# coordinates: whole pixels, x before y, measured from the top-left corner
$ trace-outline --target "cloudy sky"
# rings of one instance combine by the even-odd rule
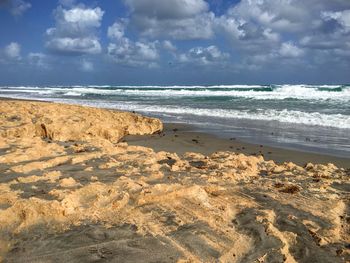
[[[49,0],[0,0],[0,85],[91,84],[135,85],[158,84],[199,84],[259,84],[282,83],[350,83],[350,0],[185,0],[105,0],[101,1]]]

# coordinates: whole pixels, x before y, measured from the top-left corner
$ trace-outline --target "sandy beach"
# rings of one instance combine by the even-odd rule
[[[235,138],[225,139],[192,131],[190,127],[176,124],[164,124],[159,120],[132,113],[62,104],[14,100],[0,100],[0,260],[7,262],[94,262],[98,261],[123,262],[350,262],[350,226],[349,203],[350,180],[349,159],[294,151],[240,142]]]
[[[265,160],[272,160],[280,165],[286,162],[292,162],[301,166],[305,166],[309,162],[313,163],[324,164],[332,163],[340,167],[346,168],[350,168],[350,158],[345,158],[329,155],[322,153],[315,153],[302,151],[292,150],[270,146],[262,144],[256,144],[244,142],[234,137],[226,138],[217,136],[207,133],[196,131],[196,127],[187,124],[173,123],[163,123],[164,128],[161,133],[140,136],[136,135],[129,135],[122,139],[130,145],[138,145],[148,147],[158,151],[171,151],[180,154],[192,151],[204,154],[209,155],[217,151],[229,151],[237,153],[241,153],[250,156],[257,156],[262,155]]]

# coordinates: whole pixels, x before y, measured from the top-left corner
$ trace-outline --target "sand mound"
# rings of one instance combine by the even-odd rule
[[[73,262],[106,260],[138,262],[317,262],[344,262],[350,259],[350,231],[348,210],[349,172],[333,165],[319,165],[309,164],[304,168],[291,163],[279,165],[260,156],[247,156],[230,152],[217,152],[207,156],[196,153],[187,153],[182,156],[167,152],[156,152],[148,148],[118,143],[96,133],[90,134],[74,125],[72,134],[66,128],[60,133],[58,126],[52,125],[49,131],[59,130],[51,138],[73,140],[75,132],[80,133],[79,141],[53,141],[43,140],[34,133],[13,132],[17,126],[8,122],[2,130],[3,140],[0,162],[0,253],[5,260],[16,262],[30,261],[51,262],[61,260]],[[108,116],[116,120],[137,120],[135,125],[109,123],[107,126],[119,131],[120,126],[133,133],[153,132],[162,127],[159,121],[125,113],[119,118],[116,112],[56,104],[57,113],[53,119],[57,121],[71,118],[69,113],[79,114],[74,110],[82,109],[86,114],[99,111],[100,116]],[[29,116],[36,116],[36,110],[52,104],[39,103],[32,108],[30,103],[17,103],[18,113],[33,109]],[[30,120],[24,130],[29,131],[35,124]],[[41,119],[46,119],[46,114],[42,113]],[[33,136],[29,141],[25,136]]]
[[[102,138],[110,141],[117,142],[124,136],[128,134],[150,134],[162,130],[162,124],[159,120],[125,112],[118,112],[110,110],[105,110],[74,105],[62,105],[54,103],[8,101],[0,101],[0,137],[13,138],[19,137],[24,138],[31,138],[37,136],[48,139],[60,141],[79,140],[85,140],[97,138]]]

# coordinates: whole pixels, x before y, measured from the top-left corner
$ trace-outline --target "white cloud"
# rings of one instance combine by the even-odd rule
[[[126,21],[118,21],[108,28],[108,36],[112,42],[108,46],[108,53],[109,57],[113,59],[113,61],[119,64],[130,66],[143,66],[154,67],[159,59],[159,54],[157,48],[157,42],[139,41],[133,41],[125,36]]]
[[[332,12],[328,11],[322,12],[321,16],[325,21],[333,20],[337,21],[343,28],[344,32],[346,33],[350,32],[350,10],[343,10],[345,11]]]
[[[24,13],[29,9],[30,9],[32,5],[30,3],[23,0],[3,0],[1,1],[0,2],[0,7],[3,6],[7,9],[8,9],[10,13],[14,16],[20,16]]]
[[[312,49],[326,50],[326,49],[330,50],[339,49],[347,49],[346,44],[346,43],[350,41],[350,40],[349,36],[344,36],[337,34],[321,34],[317,35],[313,35],[302,37],[299,42],[302,47]]]
[[[155,17],[159,19],[180,18],[186,18],[191,17],[204,12],[208,11],[209,7],[206,1],[202,0],[170,0],[166,1],[162,0],[125,0],[125,3],[131,8],[132,12],[139,15],[150,16]]]
[[[119,22],[115,22],[112,26],[108,27],[107,36],[112,39],[116,39],[116,40],[120,39],[124,37],[125,31],[126,21],[117,21]]]
[[[12,42],[4,48],[4,53],[7,58],[13,60],[17,60],[21,59],[21,54],[20,56],[21,51],[21,47],[18,43],[14,42]]]
[[[273,30],[287,32],[296,32],[305,28],[305,18],[308,18],[311,12],[306,9],[303,3],[305,1],[295,0],[260,0],[256,1],[248,0],[243,0],[230,9],[227,13],[229,17],[238,17],[244,22],[258,25],[264,28],[269,28]]]
[[[57,53],[78,55],[83,54],[97,54],[101,52],[101,46],[98,38],[96,35],[96,29],[100,27],[102,18],[104,13],[99,7],[93,8],[87,8],[81,5],[66,9],[59,7],[57,8],[55,13],[56,25],[55,27],[47,29],[46,34],[47,36],[46,47],[50,50]]]
[[[263,65],[267,63],[285,58],[284,63],[294,63],[298,57],[309,61],[318,54],[310,50],[328,50],[331,52],[323,52],[330,56],[340,54],[342,50],[346,50],[346,43],[350,43],[350,1],[336,0],[332,1],[322,0],[310,0],[306,1],[298,0],[241,0],[230,8],[221,16],[215,18],[216,32],[225,36],[230,42],[233,50],[238,50],[244,61],[251,61]]]
[[[87,37],[85,38],[78,38],[62,37],[60,38],[54,38],[50,40],[47,41],[46,46],[50,49],[59,52],[67,54],[97,54],[101,52],[101,46],[98,40],[99,39]]]
[[[168,40],[164,40],[162,43],[164,49],[170,52],[175,52],[177,50],[176,46],[174,46],[172,42]]]
[[[241,27],[244,23],[244,21],[240,21],[233,17],[228,16],[224,15],[225,16],[220,17],[216,22],[220,29],[221,28],[222,29],[229,39],[240,39],[244,37],[245,36],[245,32]]]
[[[85,9],[80,7],[76,7],[69,10],[62,10],[63,15],[64,23],[70,23],[74,25],[76,25],[80,27],[99,27],[101,22],[102,17],[104,13],[99,7],[93,9],[89,9],[89,8]]]
[[[339,54],[346,54],[349,47],[348,47],[347,43],[350,43],[350,9],[345,9],[341,11],[321,11],[318,19],[312,34],[305,32],[305,36],[301,37],[300,41],[300,45],[311,50],[316,50],[323,51],[327,50],[330,52],[322,52],[323,55],[328,53],[330,60],[332,56],[339,56]],[[348,8],[350,8],[350,2],[346,1]]]
[[[44,54],[39,52],[32,52],[28,54],[27,58],[30,65],[36,66],[44,69],[48,69],[49,68],[47,55]]]
[[[213,46],[205,47],[198,47],[192,48],[186,53],[179,56],[178,61],[184,63],[189,63],[197,65],[201,65],[203,66],[217,64],[215,65],[225,64],[229,58],[231,56],[227,53],[223,52],[219,50],[216,46],[212,45]]]
[[[277,1],[273,0],[261,0],[257,1],[243,0],[232,7],[222,16],[216,20],[216,24],[219,31],[223,32],[226,37],[236,46],[241,49],[247,50],[250,52],[260,52],[262,48],[267,49],[277,48],[281,39],[281,31],[286,32],[296,31],[299,26],[299,19],[303,11],[301,8],[300,10],[291,5],[291,0],[281,0]]]
[[[303,55],[304,53],[304,51],[300,48],[296,46],[293,43],[289,42],[285,42],[287,43],[283,43],[279,51],[279,54],[283,57],[299,57]]]
[[[215,17],[213,13],[209,11],[209,6],[207,2],[203,0],[170,0],[166,1],[162,0],[124,0],[131,11],[131,17],[130,19],[131,25],[138,29],[142,35],[155,38],[158,37],[163,37],[177,39],[207,39],[213,37],[213,24]]]
[[[92,72],[94,70],[94,66],[93,63],[84,59],[81,64],[81,70],[85,72]]]
[[[267,28],[263,30],[262,35],[264,36],[267,41],[276,42],[280,41],[280,35],[278,33],[274,32],[269,28]]]
[[[286,66],[294,65],[298,62],[299,64],[301,58],[303,58],[306,53],[303,49],[297,46],[291,42],[283,42],[278,49],[267,50],[264,52],[256,53],[249,56],[245,56],[242,63],[242,69],[246,68],[247,69],[257,70],[261,69],[265,66],[274,67],[277,65]],[[278,61],[278,63],[275,62]]]
[[[350,2],[339,0],[330,2],[325,0],[310,0],[306,1],[296,0],[245,0],[241,0],[239,3],[231,7],[219,20],[219,25],[227,31],[231,36],[241,40],[256,39],[266,37],[265,33],[268,29],[269,35],[273,34],[276,40],[277,35],[286,34],[303,34],[311,30],[315,30],[317,26],[321,23],[321,13],[331,6],[338,9],[347,5],[350,6]],[[345,12],[330,13],[345,18]]]
[[[210,65],[215,61],[204,48],[194,49],[182,54],[169,40],[212,39],[218,36],[223,37],[230,42],[233,52],[239,53],[243,61],[254,61],[263,65],[273,60],[283,59],[283,63],[294,63],[301,58],[305,59],[313,54],[307,49],[316,48],[316,44],[336,48],[339,55],[349,41],[348,36],[343,35],[349,30],[350,16],[350,2],[341,0],[328,1],[324,0],[241,0],[231,6],[221,15],[216,15],[209,9],[209,1],[201,0],[123,0],[130,12],[125,20],[121,20],[109,28],[108,35],[114,42],[110,47],[109,52],[113,50],[120,60],[122,50],[132,50],[136,43],[124,36],[131,29],[139,33],[142,39],[141,43],[151,43],[149,39],[158,39],[157,49],[170,52],[177,60],[195,62],[202,65]],[[342,29],[333,28],[334,24]],[[310,37],[310,31],[314,32]],[[337,42],[337,38],[343,40]]]
[[[117,43],[110,43],[108,46],[108,54],[116,63],[124,65],[133,66],[150,66],[148,65],[154,66],[154,63],[159,59],[159,55],[158,51],[154,42],[133,42],[126,38],[125,38]]]

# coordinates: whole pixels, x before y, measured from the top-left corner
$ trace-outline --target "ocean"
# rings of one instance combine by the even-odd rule
[[[18,87],[4,86],[0,87],[0,97],[40,100],[77,104],[130,111],[134,111],[149,116],[157,117],[166,122],[186,123],[194,125],[196,130],[212,133],[227,138],[235,138],[247,142],[327,154],[344,157],[350,157],[350,85],[220,85],[216,86],[66,86]]]

